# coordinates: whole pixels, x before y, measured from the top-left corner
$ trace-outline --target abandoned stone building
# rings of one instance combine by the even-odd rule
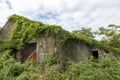
[[[31,58],[31,56],[33,56],[32,58],[36,59],[36,60],[39,64],[46,56],[50,54],[55,53],[57,52],[60,60],[62,61],[60,62],[65,61],[66,61],[66,58],[68,58],[74,61],[78,61],[86,59],[88,59],[91,55],[96,58],[100,58],[99,57],[104,55],[104,53],[107,54],[109,54],[103,50],[100,49],[96,47],[94,48],[84,42],[80,41],[79,40],[74,38],[70,38],[67,40],[65,41],[68,43],[64,44],[61,44],[57,42],[55,38],[51,35],[50,35],[46,37],[44,36],[39,36],[35,38],[37,39],[29,41],[25,44],[25,45],[23,49],[18,51],[17,52],[15,56],[15,58],[19,61],[23,62],[29,58]],[[0,31],[0,35],[5,39],[7,39],[9,37],[14,24],[14,22],[10,20],[9,19]],[[69,45],[72,44],[74,45]],[[67,46],[67,50],[66,48]]]

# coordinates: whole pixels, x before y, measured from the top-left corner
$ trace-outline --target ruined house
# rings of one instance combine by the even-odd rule
[[[32,54],[37,57],[34,57],[38,63],[42,62],[42,61],[46,56],[50,54],[57,53],[57,57],[60,61],[61,65],[64,65],[63,61],[64,62],[68,59],[75,61],[78,61],[88,59],[91,55],[96,58],[98,58],[103,55],[104,55],[103,53],[109,54],[106,51],[108,50],[103,47],[102,49],[101,45],[100,47],[96,40],[91,39],[84,37],[86,36],[79,36],[71,33],[65,30],[58,26],[53,25],[46,25],[39,22],[36,22],[28,19],[21,16],[16,15],[12,15],[8,20],[1,30],[0,29],[0,34],[4,39],[8,39],[12,32],[13,32],[13,28],[16,27],[17,27],[18,31],[22,30],[21,27],[24,28],[22,33],[24,34],[24,32],[25,28],[30,26],[31,29],[36,30],[37,34],[38,35],[33,38],[35,39],[31,39],[23,42],[24,44],[21,49],[17,50],[15,57],[18,61],[24,62],[27,58],[30,58]],[[28,38],[25,36],[28,36],[27,34],[29,34],[33,32],[25,32],[28,33],[25,35],[24,35],[26,39]],[[35,26],[35,25],[40,26],[37,30]],[[87,41],[87,39],[89,39],[90,42]],[[17,33],[17,32],[13,34],[16,35]],[[18,25],[16,26],[16,23],[20,25]],[[27,22],[30,21],[29,23]],[[52,26],[52,29],[51,27]],[[55,30],[57,31],[54,31]],[[48,35],[45,35],[46,34]]]

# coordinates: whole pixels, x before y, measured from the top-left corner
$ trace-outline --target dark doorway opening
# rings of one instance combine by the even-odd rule
[[[96,59],[98,59],[99,55],[98,56],[98,51],[92,51],[92,56]]]
[[[22,57],[21,61],[22,63],[25,62],[25,61],[30,54],[34,51],[36,50],[36,43],[26,43],[21,53],[21,57]]]

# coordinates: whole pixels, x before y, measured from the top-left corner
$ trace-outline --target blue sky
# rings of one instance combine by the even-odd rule
[[[79,29],[82,27],[90,27],[94,30],[96,30],[100,27],[102,26],[106,26],[110,24],[113,24],[120,25],[120,0],[0,0],[0,26],[3,26],[7,20],[7,19],[10,15],[15,14],[21,15],[34,20],[40,21],[44,23],[61,25],[64,29],[71,31],[74,30]]]

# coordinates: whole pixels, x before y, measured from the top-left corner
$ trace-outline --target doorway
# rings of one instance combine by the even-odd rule
[[[92,56],[96,59],[100,58],[99,57],[97,49],[96,51],[92,51]]]

